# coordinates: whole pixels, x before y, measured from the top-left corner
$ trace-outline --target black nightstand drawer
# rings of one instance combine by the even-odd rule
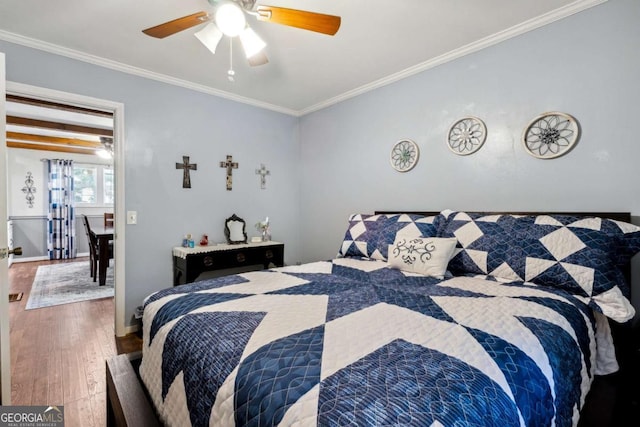
[[[212,246],[210,251],[189,254],[184,257],[173,255],[173,266],[174,286],[193,282],[202,272],[240,267],[254,265],[262,265],[266,269],[272,264],[279,267],[284,265],[284,244],[273,242],[275,243],[250,245],[252,244],[239,245],[237,248],[226,246],[223,250]]]

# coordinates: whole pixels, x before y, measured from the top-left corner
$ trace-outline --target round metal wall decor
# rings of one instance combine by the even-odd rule
[[[447,140],[449,149],[454,153],[458,155],[468,155],[474,153],[480,149],[486,140],[487,132],[486,125],[480,118],[469,116],[456,121],[451,127],[449,131]]]
[[[571,150],[577,141],[579,136],[579,127],[575,118],[568,114],[559,112],[548,112],[542,114],[531,121],[524,131],[523,138],[524,149],[531,155],[537,158],[544,159],[550,159],[559,157],[565,154]]]
[[[412,169],[416,165],[419,158],[419,147],[414,141],[406,139],[397,142],[392,148],[390,156],[390,161],[393,168],[400,172],[406,172]]]

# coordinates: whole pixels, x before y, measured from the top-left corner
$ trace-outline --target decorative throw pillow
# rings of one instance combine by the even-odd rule
[[[346,257],[363,257],[386,261],[387,257],[388,246],[395,241],[396,234],[415,236],[436,236],[440,216],[427,216],[408,214],[388,214],[380,215],[352,214],[349,218],[349,224],[337,256]]]
[[[628,295],[626,280],[620,266],[624,259],[628,261],[630,249],[624,255],[620,248],[622,238],[612,231],[608,221],[596,217],[588,218],[559,215],[489,215],[478,213],[443,211],[444,221],[440,234],[444,237],[457,237],[459,244],[448,267],[453,274],[478,273],[511,280],[519,280],[561,288],[584,300],[594,308],[616,321],[623,322],[634,316],[634,309],[624,295]]]
[[[640,252],[640,227],[626,222],[607,219],[602,219],[601,230],[617,239],[617,248],[614,260],[619,267],[626,268],[633,256]]]
[[[388,262],[390,267],[427,276],[432,276],[442,279],[447,269],[447,266],[454,252],[456,246],[457,240],[453,238],[419,237],[409,237],[405,235],[398,235],[393,244],[388,246]]]

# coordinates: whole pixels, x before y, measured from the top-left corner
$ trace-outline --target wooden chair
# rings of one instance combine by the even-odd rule
[[[104,226],[107,227],[114,227],[114,214],[105,212],[104,215]]]
[[[92,237],[90,226],[87,216],[83,214],[82,217],[83,223],[87,237],[89,246],[90,264],[90,274],[94,281],[96,281],[97,269],[97,245],[92,244],[94,240]]]
[[[91,230],[90,224],[87,216],[83,214],[83,222],[88,239],[89,246],[90,262],[90,273],[95,283],[97,281],[97,277],[99,257],[99,249],[98,242]],[[109,259],[113,259],[113,247],[111,242],[109,245]]]

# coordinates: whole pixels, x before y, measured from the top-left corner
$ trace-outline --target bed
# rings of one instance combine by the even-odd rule
[[[640,229],[629,223],[629,214],[506,214],[444,211],[360,214],[352,215],[335,259],[223,277],[166,289],[152,294],[144,300],[142,360],[139,369],[140,386],[160,423],[167,426],[376,425],[479,426],[491,425],[556,426],[601,425],[611,417],[613,404],[596,397],[597,378],[608,378],[620,370],[625,326],[635,313],[629,301],[628,268],[630,258],[640,249]],[[110,403],[118,414],[129,397],[118,396],[114,375],[107,379]],[[108,374],[119,368],[112,361]]]

